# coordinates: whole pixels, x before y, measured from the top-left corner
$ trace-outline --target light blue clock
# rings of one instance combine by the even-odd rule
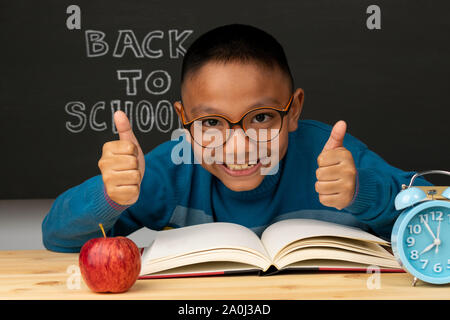
[[[411,178],[409,186],[403,186],[403,190],[396,196],[395,203],[396,210],[404,210],[399,216],[394,225],[391,236],[391,243],[394,254],[405,269],[414,276],[413,286],[418,279],[433,284],[446,284],[450,282],[450,187],[428,187],[424,188],[412,187],[415,178],[422,175],[431,174],[445,174],[450,176],[450,172],[438,170],[432,170],[418,173]]]

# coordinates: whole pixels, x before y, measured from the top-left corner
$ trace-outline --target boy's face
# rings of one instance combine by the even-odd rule
[[[269,69],[253,63],[244,64],[235,62],[223,63],[210,62],[191,75],[187,77],[182,86],[182,94],[183,106],[179,101],[174,104],[177,113],[182,121],[181,115],[184,111],[184,117],[187,122],[199,117],[214,114],[222,115],[232,121],[239,121],[246,112],[257,107],[276,107],[281,110],[287,105],[291,96],[288,78],[279,68]],[[193,147],[195,156],[204,168],[219,179],[230,189],[234,191],[244,191],[251,190],[259,186],[265,175],[261,172],[267,172],[281,160],[286,153],[288,142],[288,132],[297,130],[297,122],[302,109],[304,93],[302,89],[297,89],[294,94],[292,103],[288,114],[282,118],[282,126],[276,138],[264,143],[259,143],[248,138],[238,125],[234,126],[231,135],[222,148],[214,149],[204,148],[192,140],[190,133],[185,134]],[[244,163],[248,164],[250,159],[254,159],[255,153],[258,160],[257,164],[245,169],[226,164],[242,163],[236,159],[245,159]],[[217,152],[222,152],[222,162],[205,163],[204,159],[205,151],[217,159]],[[249,121],[254,123],[266,121],[267,116],[261,116]],[[257,151],[264,147],[265,152]],[[217,122],[208,121],[214,125]]]

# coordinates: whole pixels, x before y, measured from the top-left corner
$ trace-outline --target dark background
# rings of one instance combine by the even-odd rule
[[[448,146],[450,75],[450,1],[364,1],[360,0],[244,1],[62,1],[0,0],[0,173],[0,199],[51,198],[101,172],[97,166],[103,144],[118,137],[112,132],[110,102],[114,100],[138,102],[146,99],[154,108],[162,99],[172,103],[180,99],[179,80],[182,58],[169,58],[168,30],[190,30],[194,31],[182,45],[185,49],[201,34],[217,26],[232,23],[251,24],[272,34],[284,47],[297,86],[305,89],[305,102],[301,118],[318,120],[332,125],[341,118],[347,121],[349,133],[357,137],[392,165],[407,171],[417,171],[433,169],[449,170],[450,155]],[[164,51],[160,59],[136,58],[129,49],[122,58],[113,57],[112,53],[120,30],[131,29],[140,44],[149,31],[162,30],[165,38],[152,41],[152,48]],[[105,121],[108,129],[96,132],[87,126],[80,133],[72,133],[66,127],[66,122],[77,123],[77,119],[67,113],[64,106],[71,101],[81,101],[85,106],[87,116],[97,102],[104,101],[106,109],[97,112],[97,122]],[[168,92],[162,95],[151,95],[144,89],[144,80],[153,70],[166,70],[173,80]],[[102,30],[109,47],[109,53],[100,57],[86,57],[85,30]],[[174,111],[172,130],[164,134],[154,128],[145,133],[133,128],[145,154],[170,137],[171,132],[179,126]],[[137,96],[126,96],[125,81],[117,79],[119,69],[141,69],[142,73]],[[71,3],[81,7],[81,30],[68,30],[66,9]],[[375,4],[381,7],[381,30],[367,30],[367,6]],[[436,184],[449,185],[448,176],[427,176]]]

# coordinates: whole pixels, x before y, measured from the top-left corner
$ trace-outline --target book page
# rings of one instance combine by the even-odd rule
[[[197,252],[205,251],[214,249],[235,248],[243,249],[263,257],[268,260],[268,255],[261,241],[255,233],[246,227],[237,224],[222,222],[214,222],[161,231],[158,232],[152,244],[144,253],[142,258],[143,262],[171,258]]]
[[[261,269],[252,265],[241,263],[229,261],[210,261],[206,262],[202,262],[184,265],[177,267],[161,269],[162,270],[157,272],[149,271],[144,271],[140,273],[140,278],[155,278],[169,276],[174,276],[181,277],[186,276],[207,275],[217,273],[215,274],[250,273],[256,273],[262,270]]]
[[[290,252],[309,247],[330,247],[363,253],[369,255],[370,255],[388,258],[392,258],[392,254],[388,252],[385,248],[375,243],[353,239],[343,238],[329,237],[325,236],[323,237],[318,237],[308,238],[300,240],[295,241],[286,246],[280,251],[279,251],[275,257],[275,259],[278,259],[290,253]]]
[[[304,248],[304,249],[292,252],[280,259],[274,264],[278,269],[282,269],[287,266],[292,265],[299,264],[299,262],[304,261],[322,259],[344,261],[367,265],[374,265],[387,268],[401,268],[397,261],[394,259],[390,259],[368,255],[334,248],[329,248],[319,247],[317,248]]]
[[[281,269],[284,270],[306,270],[310,271],[315,270],[321,270],[325,271],[327,269],[336,269],[335,271],[342,270],[342,271],[354,269],[361,269],[361,271],[367,271],[367,268],[373,266],[368,264],[352,262],[347,260],[320,259],[308,259],[310,260],[297,261],[286,266]],[[395,270],[399,271],[404,270],[398,265],[394,267],[393,266],[385,267],[380,267],[381,271],[395,271]]]
[[[268,253],[272,260],[284,247],[295,241],[302,239],[314,237],[337,237],[353,239],[381,244],[388,245],[389,243],[380,238],[373,235],[367,232],[357,228],[325,221],[309,219],[289,219],[277,222],[269,226],[263,233],[261,239]]]

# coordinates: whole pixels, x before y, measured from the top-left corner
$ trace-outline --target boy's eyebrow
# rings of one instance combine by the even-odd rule
[[[218,109],[207,105],[200,104],[200,105],[193,106],[191,110],[191,114],[195,117],[201,114],[206,114],[204,115],[213,114],[222,114],[221,110]],[[265,97],[257,102],[246,108],[246,109],[243,113],[247,112],[247,111],[257,107],[267,106],[271,105],[272,106],[282,106],[282,105],[277,99],[270,97]]]

